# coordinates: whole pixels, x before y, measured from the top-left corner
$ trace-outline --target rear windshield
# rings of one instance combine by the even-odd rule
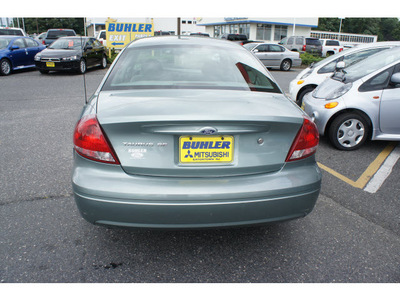
[[[339,43],[339,41],[331,40],[327,40],[326,42],[326,46],[337,46],[341,45]]]
[[[306,38],[306,44],[309,45],[319,45],[317,46],[321,45],[321,42],[317,39]]]
[[[15,29],[0,29],[0,35],[14,35],[23,36],[23,34],[21,30]]]
[[[247,36],[246,35],[242,35],[232,34],[230,35],[228,35],[227,39],[231,41],[238,41],[247,40]]]
[[[53,31],[48,31],[47,36],[47,38],[52,39],[67,36],[74,36],[76,35],[74,31],[70,30],[51,30]]]
[[[193,45],[167,45],[163,46],[141,47],[127,48],[121,55],[106,81],[103,90],[144,89],[212,89],[243,90],[280,93],[280,89],[260,62],[248,51],[242,48],[235,49]]]

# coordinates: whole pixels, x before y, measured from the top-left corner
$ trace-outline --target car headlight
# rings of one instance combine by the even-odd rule
[[[34,60],[35,61],[40,61],[41,60],[41,56],[37,55],[35,55]]]
[[[66,61],[77,60],[77,56],[75,55],[76,56],[71,56],[62,58],[61,60]]]
[[[335,99],[342,96],[349,91],[352,87],[352,83],[348,83],[334,90],[329,93],[328,94],[325,99],[328,100],[330,100]]]

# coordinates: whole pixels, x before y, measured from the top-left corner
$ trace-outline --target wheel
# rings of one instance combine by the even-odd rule
[[[10,61],[6,59],[2,59],[0,62],[0,74],[4,76],[10,75],[12,70]]]
[[[84,58],[81,58],[80,63],[79,61],[79,66],[78,73],[80,74],[84,74],[86,72],[87,68],[86,62]]]
[[[50,72],[47,70],[40,70],[38,71],[42,74],[47,74]]]
[[[101,68],[104,69],[107,67],[107,59],[106,55],[103,55],[101,64]]]
[[[298,96],[298,100],[297,98],[296,103],[300,108],[302,106],[303,98],[307,93],[311,92],[316,88],[311,86],[310,86],[308,87],[307,87],[303,90],[302,90]]]
[[[368,138],[369,130],[369,125],[366,119],[360,115],[356,113],[345,113],[335,118],[330,127],[328,135],[329,139],[333,146],[340,150],[347,150],[345,151],[355,150],[361,147]]]
[[[280,66],[280,69],[283,71],[289,71],[291,69],[291,65],[292,65],[291,61],[287,59],[286,59],[284,60],[283,60]]]

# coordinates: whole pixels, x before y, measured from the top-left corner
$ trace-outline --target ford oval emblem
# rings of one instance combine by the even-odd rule
[[[202,128],[200,131],[200,133],[204,134],[205,135],[211,135],[216,133],[217,131],[217,129],[216,128],[208,127],[204,127],[206,128]]]

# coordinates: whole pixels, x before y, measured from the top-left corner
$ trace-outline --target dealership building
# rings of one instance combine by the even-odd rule
[[[318,17],[313,18],[200,18],[196,25],[204,26],[205,32],[209,33],[211,37],[219,37],[225,33],[246,34],[249,40],[269,41],[278,42],[284,37],[296,35],[305,36],[310,36],[311,30],[318,27]]]

